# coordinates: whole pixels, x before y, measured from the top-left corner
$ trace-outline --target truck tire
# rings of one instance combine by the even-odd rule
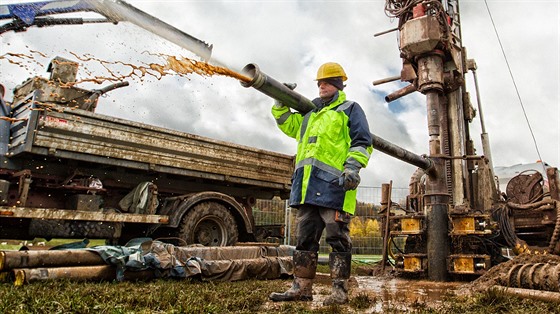
[[[178,237],[185,240],[189,244],[201,244],[205,246],[225,246],[234,245],[238,240],[238,231],[236,222],[232,214],[221,204],[214,202],[205,202],[196,205],[183,217],[179,228]]]

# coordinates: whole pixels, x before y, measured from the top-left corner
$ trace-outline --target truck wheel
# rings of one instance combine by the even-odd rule
[[[201,244],[205,246],[223,246],[234,245],[238,239],[238,234],[237,225],[233,216],[223,205],[215,202],[205,202],[197,205],[187,212],[187,213],[182,219],[179,230],[178,237],[185,240],[189,244]]]

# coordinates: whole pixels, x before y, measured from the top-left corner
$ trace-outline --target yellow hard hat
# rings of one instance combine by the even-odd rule
[[[343,82],[347,80],[347,77],[345,72],[341,65],[337,63],[332,62],[328,62],[320,66],[317,73],[317,77],[316,80],[327,79],[325,78],[342,77]]]

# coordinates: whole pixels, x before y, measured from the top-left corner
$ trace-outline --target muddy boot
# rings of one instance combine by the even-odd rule
[[[329,264],[331,272],[332,284],[332,294],[325,299],[323,305],[339,304],[343,304],[348,302],[348,280],[350,277],[351,257],[351,253],[333,253],[335,252],[329,254]]]
[[[292,287],[283,293],[271,293],[269,299],[276,302],[279,301],[310,301],[313,299],[312,294],[312,287],[315,276],[318,256],[316,252],[306,251],[295,251],[293,256],[294,268],[294,279],[292,283]]]

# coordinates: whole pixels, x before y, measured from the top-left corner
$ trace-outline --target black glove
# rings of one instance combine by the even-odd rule
[[[347,163],[343,172],[339,179],[339,185],[343,187],[345,191],[350,190],[355,190],[358,186],[360,182],[360,177],[359,175],[360,167],[350,164]]]

